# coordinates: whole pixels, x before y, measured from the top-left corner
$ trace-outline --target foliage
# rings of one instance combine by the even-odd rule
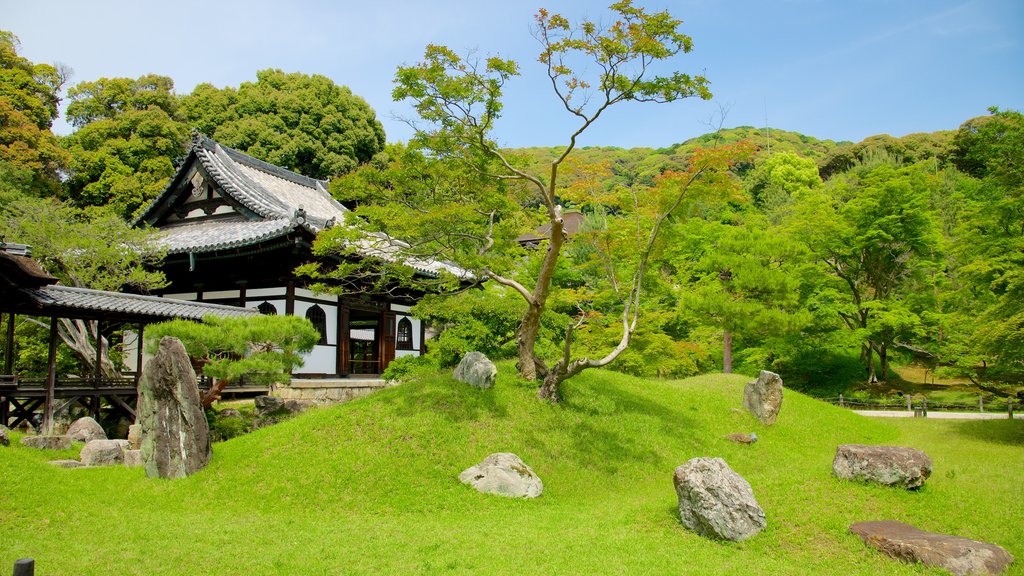
[[[244,82],[237,88],[230,87],[219,89],[209,84],[200,84],[188,95],[181,99],[181,114],[188,125],[224,144],[263,160],[313,178],[325,179],[351,171],[359,164],[367,162],[385,146],[385,135],[382,126],[367,103],[344,86],[339,86],[325,76],[288,73],[273,69],[259,70],[256,82]]]
[[[59,93],[69,72],[59,67],[45,64],[35,64],[18,54],[20,43],[17,37],[10,32],[0,30],[0,163],[11,166],[15,170],[28,170],[31,174],[31,189],[36,194],[55,194],[59,189],[59,174],[69,160],[69,156],[59,146],[56,138],[49,129],[58,115]]]
[[[0,475],[6,483],[0,514],[11,537],[0,539],[0,558],[19,558],[29,549],[37,564],[56,574],[250,574],[255,561],[245,554],[215,554],[230,542],[246,542],[260,551],[261,574],[472,574],[508,572],[512,557],[516,571],[533,574],[724,574],[748,572],[832,576],[941,574],[936,570],[893,560],[870,550],[846,528],[866,518],[894,518],[938,532],[959,534],[999,544],[1019,559],[1024,553],[1024,502],[1016,498],[1024,468],[1024,427],[1021,422],[865,418],[787,390],[780,421],[769,428],[738,408],[747,376],[707,376],[678,381],[643,380],[596,369],[566,383],[564,405],[554,408],[531,401],[533,386],[514,377],[511,365],[500,364],[496,387],[483,392],[457,383],[446,373],[435,373],[347,404],[321,409],[216,445],[209,468],[183,482],[147,482],[142,470],[117,466],[69,472],[46,464],[55,456],[20,446],[16,435],[0,459]],[[770,526],[756,537],[740,544],[712,542],[682,528],[669,475],[688,458],[717,454],[749,482]],[[924,489],[913,493],[836,480],[828,468],[838,443],[914,445],[932,456],[936,466]],[[516,452],[544,479],[544,496],[528,501],[482,496],[453,477],[497,450]],[[723,440],[723,434],[753,431],[762,439],[750,447]],[[93,537],[114,525],[134,525],[117,540]],[[195,505],[211,495],[219,496],[216,506]],[[1019,576],[1024,570],[1015,562],[1006,575]]]
[[[748,177],[747,188],[755,205],[768,212],[776,211],[791,203],[809,190],[820,188],[821,182],[817,167],[813,160],[788,152],[781,152],[759,159],[755,168]]]
[[[242,378],[254,383],[271,384],[287,381],[294,370],[303,364],[301,354],[310,352],[319,340],[319,333],[307,319],[294,316],[262,316],[225,318],[207,317],[201,323],[179,319],[156,324],[147,328],[145,345],[148,352],[155,353],[163,336],[172,336],[181,340],[195,367],[207,376],[218,381],[203,400],[207,406],[217,399],[225,386]]]
[[[953,131],[939,131],[931,133],[917,133],[898,138],[887,135],[880,135],[869,137],[858,143],[839,146],[819,160],[820,176],[826,180],[837,174],[851,170],[857,165],[870,162],[872,158],[884,157],[899,165],[912,164],[931,159],[933,166],[945,161],[950,153],[953,135]]]

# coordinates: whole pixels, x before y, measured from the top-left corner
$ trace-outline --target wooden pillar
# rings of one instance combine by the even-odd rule
[[[144,355],[143,351],[144,339],[144,330],[145,324],[140,322],[137,337],[136,363],[135,386],[137,390],[139,385],[143,366],[143,359]]]
[[[94,419],[99,420],[100,402],[99,389],[102,378],[102,368],[101,364],[102,358],[102,325],[100,320],[96,320],[96,348],[94,372],[94,388],[96,392],[93,396],[91,404],[91,415]]]
[[[246,284],[242,283],[239,286],[239,307],[246,307],[247,301]]]
[[[425,340],[425,320],[420,320],[420,340],[419,353],[421,356],[426,353]]]
[[[53,415],[54,393],[56,374],[57,321],[57,317],[51,317],[49,338],[48,355],[48,369],[46,387],[46,394],[44,410],[43,429],[45,435],[52,435],[53,431]]]
[[[337,329],[337,353],[336,364],[337,376],[345,376],[350,373],[349,360],[349,340],[350,332],[348,326],[348,319],[349,313],[348,309],[342,302],[341,297],[338,300],[336,325]]]
[[[14,312],[10,312],[8,319],[8,323],[6,335],[6,349],[4,371],[5,374],[13,374],[14,358],[14,352],[15,320],[16,316]]]
[[[295,301],[295,284],[293,280],[288,280],[286,286],[286,292],[285,315],[294,315]]]

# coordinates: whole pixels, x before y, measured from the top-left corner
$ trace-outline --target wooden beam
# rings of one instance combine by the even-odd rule
[[[136,354],[137,366],[136,364],[135,385],[138,388],[143,367],[143,356],[144,330],[145,324],[140,322],[137,337]]]
[[[14,358],[15,349],[14,348],[15,324],[16,314],[12,311],[8,317],[8,321],[6,337],[6,344],[5,365],[4,374],[13,374]]]
[[[48,367],[46,387],[46,394],[44,410],[43,429],[46,435],[53,435],[53,413],[54,391],[56,376],[56,357],[57,335],[57,317],[51,317],[48,350]]]

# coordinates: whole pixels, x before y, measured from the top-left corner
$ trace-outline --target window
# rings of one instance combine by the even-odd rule
[[[327,345],[326,315],[323,309],[318,305],[314,305],[307,310],[305,317],[310,321],[320,334],[319,345]]]
[[[397,325],[396,348],[402,350],[413,350],[412,323],[408,318],[402,318]]]
[[[265,315],[277,315],[277,311],[276,307],[268,302],[265,301],[256,307],[260,314]]]

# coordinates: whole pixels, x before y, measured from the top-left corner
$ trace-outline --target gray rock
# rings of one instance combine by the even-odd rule
[[[52,450],[63,450],[70,449],[72,444],[71,439],[66,436],[50,436],[41,435],[37,436],[28,436],[21,439],[22,445],[33,448]]]
[[[301,413],[316,405],[316,401],[309,399],[285,399],[273,396],[259,396],[255,398],[254,420],[253,427],[259,428],[271,425]]]
[[[70,469],[84,467],[84,464],[78,460],[64,459],[59,460],[53,460],[48,462],[49,464],[57,467]]]
[[[237,419],[242,418],[241,412],[239,410],[231,408],[222,409],[218,414],[219,417],[225,419],[233,418]]]
[[[6,446],[10,445],[9,433],[9,429],[4,425],[0,425],[0,445]]]
[[[141,450],[133,449],[124,450],[124,455],[123,464],[127,467],[140,467],[144,466],[144,463]]]
[[[140,450],[142,439],[142,424],[133,424],[128,427],[127,438],[130,450]]]
[[[485,389],[493,387],[497,373],[497,369],[493,362],[488,359],[484,354],[476,351],[469,351],[464,357],[456,368],[454,374],[454,378],[459,381],[466,383],[477,388]]]
[[[748,539],[763,530],[767,524],[764,512],[758,504],[749,483],[733,470],[720,458],[693,458],[675,469],[673,479],[679,502],[679,510],[682,523],[688,528],[702,535],[721,540],[740,541]]]
[[[200,400],[195,374],[182,343],[177,338],[165,337],[160,340],[158,352],[144,367],[139,384],[139,421],[142,427],[141,449],[147,477],[179,478],[191,475],[207,465],[212,454],[208,424]]]
[[[932,473],[932,462],[924,452],[913,448],[897,446],[876,446],[847,444],[838,446],[833,462],[833,474],[842,479],[871,482],[910,489],[919,488]]]
[[[769,371],[762,370],[756,380],[747,384],[744,389],[743,407],[752,413],[764,424],[769,425],[774,424],[780,411],[783,395],[783,382],[779,375]]]
[[[128,440],[92,440],[83,447],[80,454],[80,459],[83,465],[90,466],[108,466],[118,464],[122,464],[124,460],[123,452],[128,446]]]
[[[482,462],[463,471],[459,476],[460,481],[473,487],[480,492],[512,497],[536,498],[543,493],[543,483],[533,470],[516,455],[512,453],[495,453],[487,457]]]
[[[960,537],[922,531],[910,525],[894,521],[873,521],[853,524],[849,530],[860,536],[867,545],[881,551],[892,558],[911,563],[919,563],[944,569],[958,576],[1000,574],[1013,562],[1013,557],[1004,549],[996,545]]]
[[[92,418],[87,416],[78,419],[73,422],[68,429],[66,434],[72,441],[83,442],[87,443],[93,440],[106,440],[107,436],[102,427]]]

